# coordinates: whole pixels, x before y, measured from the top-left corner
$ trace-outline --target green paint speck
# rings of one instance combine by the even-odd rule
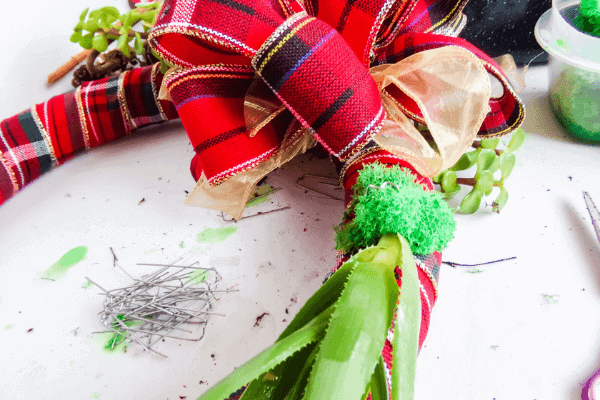
[[[14,328],[14,325],[12,324],[8,324],[10,325],[6,325],[4,329],[6,330],[4,331],[8,331]]]
[[[478,269],[471,269],[473,270],[468,270],[467,272],[472,274],[476,274],[484,272],[484,270]]]
[[[73,364],[75,363],[71,362],[70,361],[69,366],[73,366]]]
[[[204,282],[207,279],[209,275],[209,271],[205,270],[196,270],[190,274],[190,283],[193,284],[200,284]]]
[[[91,397],[94,399],[96,399],[100,398],[100,395],[96,393],[94,395],[93,393]]]
[[[205,229],[197,235],[197,242],[202,243],[210,243],[221,242],[225,241],[228,237],[237,232],[237,226],[229,226],[231,227],[217,228],[207,228]]]
[[[127,351],[127,347],[125,339],[129,336],[124,330],[122,333],[106,333],[107,336],[103,336],[105,341],[108,337],[108,340],[104,346],[104,349],[109,352],[114,352],[118,350],[125,352]],[[134,328],[144,325],[144,321],[130,320],[123,320],[124,316],[122,315],[118,315],[117,318],[122,321],[125,326]],[[112,327],[113,329],[121,331],[121,325],[115,322]]]
[[[160,249],[154,248],[155,249],[150,249],[145,251],[144,253],[145,255],[149,255],[157,252],[161,250]]]
[[[560,38],[556,40],[556,45],[560,48],[566,50],[568,49],[568,45],[566,41]]]
[[[276,191],[272,186],[266,184],[257,187],[254,192],[251,196],[250,200],[246,203],[246,207],[252,207],[269,201],[270,195]]]
[[[196,253],[197,254],[202,254],[204,252],[204,248],[200,246],[195,246],[192,248],[192,252]]]
[[[40,272],[40,277],[45,279],[54,280],[58,280],[64,277],[70,268],[71,268],[81,261],[82,261],[86,254],[87,254],[88,248],[84,246],[80,246],[70,250],[66,253],[55,263],[44,271]]]
[[[182,240],[179,244],[180,248],[184,248],[184,243]]]
[[[93,284],[89,281],[85,281],[87,282],[83,284],[82,287],[82,288],[86,289],[92,286]]]

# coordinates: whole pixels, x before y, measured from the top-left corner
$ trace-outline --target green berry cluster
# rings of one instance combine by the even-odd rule
[[[461,191],[461,184],[472,186],[471,191],[462,199],[459,209],[463,214],[472,214],[479,209],[483,197],[491,195],[495,187],[499,189],[499,193],[492,205],[493,211],[498,212],[504,207],[508,199],[508,193],[505,186],[505,182],[515,166],[516,158],[513,152],[519,148],[523,142],[525,135],[520,127],[514,132],[510,141],[504,150],[496,149],[500,143],[500,138],[478,140],[472,145],[475,149],[464,154],[453,167],[435,176],[432,181],[440,185],[440,190],[447,199],[452,197]],[[462,178],[457,176],[457,171],[464,171],[476,166],[476,170],[474,178]]]
[[[117,8],[109,6],[94,10],[88,13],[89,9],[84,10],[81,14],[72,34],[70,40],[75,43],[79,43],[85,49],[94,49],[101,53],[106,51],[111,41],[117,41],[117,47],[126,57],[130,57],[132,51],[141,56],[144,52],[143,39],[154,23],[159,5],[158,2],[136,4],[136,8],[121,14]],[[143,32],[133,31],[133,26],[142,21]]]

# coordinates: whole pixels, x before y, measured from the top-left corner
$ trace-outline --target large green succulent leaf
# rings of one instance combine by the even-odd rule
[[[356,258],[356,266],[349,277],[348,281],[337,302],[324,338],[319,345],[319,349],[308,383],[304,400],[328,399],[359,400],[369,382],[380,356],[389,327],[390,327],[398,297],[398,289],[394,273],[400,251],[399,240],[392,235],[385,235],[372,251],[359,253]]]
[[[402,276],[400,302],[396,314],[393,347],[392,391],[391,400],[413,400],[419,342],[419,336],[421,321],[421,311],[420,286],[416,264],[408,243],[403,237],[398,236],[401,246],[401,264]]]
[[[233,392],[258,377],[268,381],[269,371],[308,345],[319,341],[323,336],[329,320],[331,316],[332,309],[327,309],[310,322],[303,327],[282,340],[276,342],[272,345],[235,370],[228,376],[222,380],[198,398],[198,400],[208,400],[225,399]]]

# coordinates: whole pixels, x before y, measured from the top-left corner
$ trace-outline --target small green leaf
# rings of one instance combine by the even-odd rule
[[[504,152],[500,157],[500,168],[502,176],[502,180],[506,180],[511,173],[515,165],[516,161],[516,156],[513,154]]]
[[[135,5],[138,8],[150,8],[155,9],[158,7],[159,3],[157,2],[149,2],[147,3],[139,3]]]
[[[95,36],[94,36],[92,41],[92,45],[94,49],[101,53],[107,50],[108,46],[108,41],[105,35],[100,34]]]
[[[168,71],[170,67],[165,61],[161,59],[160,64],[160,71],[163,75],[164,74]]]
[[[474,188],[470,193],[465,196],[460,205],[460,211],[464,214],[472,214],[477,211],[480,205],[482,198],[482,193]]]
[[[480,153],[477,162],[477,167],[476,178],[477,180],[477,175],[481,174],[484,170],[490,170],[493,166],[494,163],[497,156],[494,150],[488,149],[483,149]]]
[[[89,10],[89,8],[87,8],[80,14],[79,21],[83,23],[87,14]]]
[[[477,178],[475,187],[478,191],[487,195],[491,194],[495,180],[492,171],[486,170],[481,173]]]
[[[444,192],[452,192],[456,190],[457,182],[456,184],[457,178],[456,172],[448,170],[443,175],[443,177],[441,182],[441,186]]]
[[[144,53],[144,48],[142,40],[140,34],[137,32],[135,32],[135,44],[134,48],[137,55],[143,55]]]
[[[506,149],[506,151],[513,152],[519,148],[522,144],[524,142],[525,136],[524,132],[523,132],[522,128],[519,127],[518,129],[513,132],[512,137]]]
[[[70,40],[70,41],[74,43],[78,43],[81,39],[82,38],[81,31],[76,31],[71,35]]]
[[[500,139],[498,138],[494,138],[490,139],[482,139],[481,142],[481,147],[485,149],[495,149],[498,145],[500,141]]]
[[[83,29],[89,32],[96,32],[99,28],[99,26],[97,22],[93,20],[89,20],[83,25]]]
[[[472,151],[462,155],[462,156],[458,161],[451,169],[451,170],[455,171],[459,171],[466,170],[472,167],[476,164],[478,155],[480,153],[477,151]]]
[[[494,211],[498,213],[499,213],[502,208],[506,205],[508,198],[508,193],[505,188],[502,188],[499,195],[492,205],[493,212]]]
[[[94,34],[93,33],[89,33],[85,35],[84,35],[79,42],[80,45],[85,49],[91,49],[92,47],[92,42]]]
[[[74,31],[79,32],[80,32],[80,34],[83,29],[83,22],[78,22],[74,28]]]
[[[129,39],[127,35],[128,34],[124,34],[120,36],[119,37],[117,41],[117,47],[126,57],[130,57],[130,49],[128,43]]]
[[[115,18],[116,21],[120,15],[120,14],[119,10],[115,7],[110,6],[106,6],[101,8],[100,9],[104,15],[109,16],[111,16]]]
[[[156,15],[156,11],[154,10],[155,11],[150,11],[140,15],[141,20],[144,22],[149,23],[153,23]]]

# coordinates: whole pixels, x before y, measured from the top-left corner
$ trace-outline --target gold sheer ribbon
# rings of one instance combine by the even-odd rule
[[[374,138],[375,142],[383,148],[411,163],[420,174],[430,177],[454,165],[472,144],[489,110],[490,80],[484,67],[478,58],[469,51],[457,46],[447,46],[418,53],[395,64],[386,64],[371,68],[370,72],[379,87],[387,118],[382,129]],[[279,149],[275,155],[253,168],[235,175],[216,186],[211,186],[203,175],[186,200],[187,204],[223,211],[236,219],[240,218],[257,182],[273,170],[317,144],[315,140],[295,119],[288,129]],[[253,136],[285,108],[277,98],[258,78],[247,92],[245,103],[245,118],[249,136]],[[407,116],[402,107],[388,92],[389,85],[394,85],[418,105],[434,143],[433,147]]]

